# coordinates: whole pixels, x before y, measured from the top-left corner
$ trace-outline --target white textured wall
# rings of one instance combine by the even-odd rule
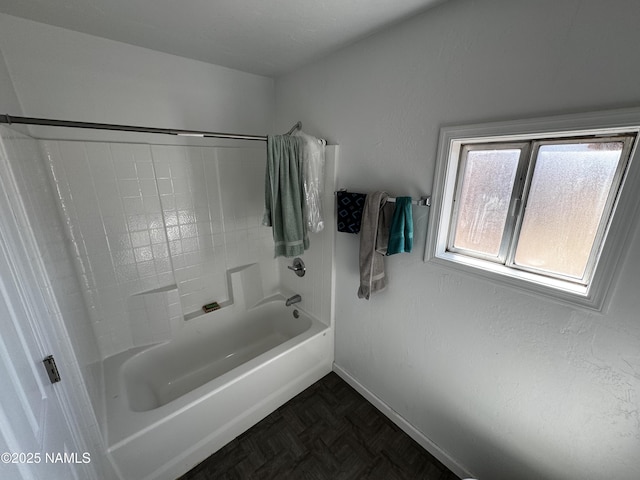
[[[358,237],[339,233],[336,245],[336,363],[480,480],[599,480],[606,478],[629,480],[640,478],[640,332],[638,290],[640,279],[640,236],[637,231],[615,280],[609,310],[602,314],[562,305],[422,262],[427,213],[416,213],[416,251],[386,259],[390,288],[368,302],[358,299]],[[277,128],[286,128],[291,118],[300,118],[306,130],[341,145],[341,160],[338,170],[338,186],[359,190],[385,189],[394,194],[418,195],[431,190],[439,126],[638,105],[640,101],[640,65],[635,60],[640,39],[640,4],[634,0],[568,0],[564,1],[452,0],[424,14],[336,53],[276,81]]]
[[[5,114],[5,113],[14,112],[13,115],[21,115],[22,111],[5,62],[1,50],[0,52],[0,113]]]
[[[25,116],[172,128],[262,134],[268,133],[273,111],[273,81],[269,78],[183,58],[9,16],[0,14],[0,46]],[[35,136],[78,138],[78,132],[62,129],[34,129]]]

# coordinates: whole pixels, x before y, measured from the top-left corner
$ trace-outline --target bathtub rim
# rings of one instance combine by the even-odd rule
[[[105,388],[105,441],[108,453],[114,451],[185,411],[206,400],[228,386],[241,381],[264,365],[271,363],[288,352],[311,341],[318,336],[327,334],[331,327],[300,308],[296,309],[311,320],[311,325],[307,330],[219,376],[168,403],[151,410],[138,412],[130,410],[127,402],[124,381],[121,375],[121,369],[128,360],[151,349],[160,347],[170,342],[162,342],[130,349],[107,358],[103,361]]]
[[[126,399],[130,411],[135,412],[153,411],[179,398],[229,372],[305,333],[313,326],[313,318],[304,312],[296,317],[292,310],[284,306],[284,297],[275,296],[260,302],[257,306],[247,310],[226,308],[210,313],[211,317],[185,325],[187,331],[182,334],[178,331],[171,341],[158,343],[136,352],[119,365],[120,390]],[[161,392],[162,388],[185,375],[190,374],[212,361],[211,353],[215,351],[215,357],[229,353],[234,354],[239,351],[235,349],[226,350],[230,344],[239,348],[261,340],[272,333],[283,337],[275,345],[234,366],[168,401],[162,400]],[[151,391],[161,403],[151,408],[133,408],[139,402],[134,393],[138,383],[147,383]],[[184,357],[185,348],[196,356]],[[196,336],[193,332],[203,332]]]

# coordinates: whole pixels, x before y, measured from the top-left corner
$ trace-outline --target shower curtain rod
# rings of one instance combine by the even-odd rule
[[[245,140],[266,141],[268,136],[257,135],[241,134],[201,131],[159,128],[111,124],[60,120],[29,117],[13,116],[6,114],[0,114],[0,124],[21,124],[77,128],[107,130],[172,135],[177,136],[234,139]],[[302,127],[301,122],[297,122],[286,134],[290,134]]]

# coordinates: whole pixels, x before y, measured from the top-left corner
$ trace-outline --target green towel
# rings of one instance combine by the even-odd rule
[[[295,257],[303,253],[309,246],[306,224],[303,220],[303,209],[302,152],[302,138],[286,135],[267,136],[267,165],[265,179],[265,211],[262,225],[271,226],[275,245],[275,256]]]
[[[412,206],[412,201],[411,197],[397,197],[395,209],[391,223],[387,251],[386,255],[391,255],[404,252],[411,252],[413,243],[413,229]]]

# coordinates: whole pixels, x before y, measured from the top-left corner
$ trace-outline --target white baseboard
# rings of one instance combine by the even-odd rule
[[[333,367],[333,371],[365,398],[402,430],[450,470],[459,477],[464,479],[474,477],[471,473],[450,456],[396,412],[387,404],[364,386],[350,374],[334,362]]]

